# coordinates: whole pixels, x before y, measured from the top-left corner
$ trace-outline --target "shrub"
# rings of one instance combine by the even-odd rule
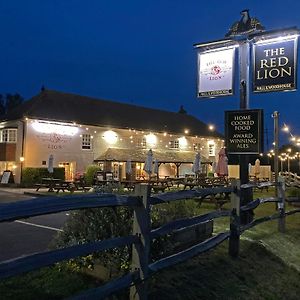
[[[47,168],[31,168],[27,167],[29,168],[24,168],[22,171],[22,180],[21,185],[24,186],[28,187],[33,186],[33,185],[42,181],[42,178],[49,177],[57,178],[63,180],[65,180],[65,169],[63,168],[54,168],[53,170],[53,174],[49,173]]]
[[[96,165],[89,165],[91,166],[87,166],[86,171],[84,175],[84,178],[87,185],[91,185],[93,184],[94,176],[97,171],[100,171],[100,167]]]
[[[113,237],[126,236],[130,235],[132,231],[133,211],[130,207],[118,207],[116,208],[109,208],[89,209],[73,212],[65,224],[63,232],[60,232],[54,241],[53,246],[59,248],[81,244],[93,241],[108,239]],[[131,247],[117,248],[93,254],[80,259],[72,260],[69,265],[76,269],[83,267],[92,267],[96,261],[100,260],[102,265],[106,266],[114,274],[119,274],[127,270],[130,267]],[[167,203],[154,206],[151,209],[151,220],[153,229],[167,222],[180,218],[193,216],[197,215],[198,209],[198,204],[193,200],[188,200],[184,201],[175,201],[171,203]],[[158,239],[152,243],[151,250],[151,259],[155,260],[171,253],[173,249],[171,241],[168,235]]]

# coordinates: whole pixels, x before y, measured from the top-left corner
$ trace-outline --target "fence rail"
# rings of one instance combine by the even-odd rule
[[[264,222],[279,219],[279,230],[284,231],[285,216],[291,215],[300,212],[300,208],[285,213],[284,181],[281,179],[276,187],[279,196],[253,200],[240,208],[239,197],[240,191],[236,182],[230,186],[189,190],[159,194],[150,196],[149,186],[143,184],[136,187],[136,194],[132,196],[123,196],[111,194],[100,194],[60,197],[50,197],[5,204],[0,205],[0,222],[12,221],[17,219],[77,209],[124,206],[132,207],[134,212],[133,235],[94,242],[51,251],[42,252],[0,263],[0,278],[6,278],[47,266],[66,260],[96,252],[132,244],[133,249],[132,260],[132,271],[128,274],[110,282],[103,286],[85,291],[71,299],[92,299],[97,298],[102,299],[124,288],[132,286],[130,295],[131,299],[147,299],[147,278],[160,270],[186,260],[194,256],[214,248],[229,238],[229,254],[236,257],[239,252],[239,237],[244,231]],[[169,234],[177,230],[200,224],[221,217],[230,217],[230,231],[220,233],[177,253],[161,259],[150,264],[148,262],[150,242],[158,237]],[[158,228],[151,230],[150,225],[150,205],[193,198],[204,198],[210,195],[213,196],[219,194],[231,194],[232,210],[220,210],[193,217],[176,220],[163,225]],[[252,210],[262,204],[274,201],[278,206],[278,213],[257,219],[248,224],[240,225],[240,212]],[[241,189],[271,186],[275,186],[274,183],[268,182],[261,184],[249,183],[240,187]]]

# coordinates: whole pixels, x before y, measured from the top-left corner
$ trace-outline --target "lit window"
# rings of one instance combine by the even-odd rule
[[[171,140],[169,143],[169,148],[172,149],[179,149],[179,140]]]
[[[202,147],[200,143],[196,143],[192,146],[194,147],[194,151],[198,151],[202,150]]]
[[[92,149],[92,138],[90,134],[82,134],[82,149]]]
[[[137,138],[136,141],[136,146],[137,148],[141,148],[145,149],[147,146],[146,138]]]
[[[0,132],[0,142],[5,143],[16,143],[17,141],[17,129],[2,129]]]
[[[215,156],[215,145],[214,141],[208,141],[208,150],[209,156]]]

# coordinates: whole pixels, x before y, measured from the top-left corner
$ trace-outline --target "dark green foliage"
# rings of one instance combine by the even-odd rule
[[[94,241],[108,239],[112,237],[127,236],[132,233],[133,212],[131,208],[124,207],[112,208],[88,209],[74,212],[67,222],[64,227],[64,231],[60,233],[53,244],[56,247],[64,247]],[[72,266],[76,269],[83,267],[92,267],[95,261],[100,261],[104,266],[109,267],[112,273],[119,274],[129,269],[131,254],[130,247],[123,248],[116,248],[112,250],[91,255],[71,262]],[[152,227],[155,228],[173,220],[189,216],[196,216],[199,209],[198,204],[192,200],[176,201],[169,203],[152,206],[151,211]],[[155,260],[171,253],[174,249],[169,235],[155,240],[154,240],[151,247],[151,259]]]
[[[91,166],[87,166],[86,171],[84,175],[84,178],[87,185],[92,185],[93,183],[94,176],[97,171],[100,171],[100,167],[96,165],[89,165]]]
[[[115,208],[88,209],[74,212],[64,227],[64,231],[59,234],[54,243],[56,247],[63,247],[95,241],[103,240],[115,237],[128,236],[132,230],[132,210],[126,207],[119,207]],[[95,253],[87,257],[72,261],[71,264],[75,269],[82,267],[92,267],[96,260],[100,260],[102,264],[110,269],[112,273],[117,274],[121,271],[127,270],[129,266],[130,250],[127,246],[122,248],[117,248],[99,253]]]
[[[52,174],[49,173],[47,168],[24,168],[22,171],[22,183],[21,181],[22,186],[30,187],[37,183],[41,183],[43,177],[44,178],[51,177],[63,180],[65,180],[65,169],[63,168],[54,168]]]
[[[0,116],[4,114],[5,114],[6,109],[5,108],[5,100],[2,94],[0,94]]]
[[[24,101],[23,97],[22,97],[17,93],[15,94],[6,94],[6,102],[5,100],[6,113],[8,113],[18,106]]]
[[[7,93],[4,98],[2,94],[0,94],[0,115],[7,114],[18,106],[23,103],[24,99],[21,95],[17,93],[13,94]]]

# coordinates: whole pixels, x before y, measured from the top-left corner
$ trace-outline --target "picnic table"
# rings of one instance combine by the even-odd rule
[[[35,184],[36,190],[37,191],[39,191],[39,189],[44,188],[48,189],[48,192],[52,192],[54,191],[54,187],[59,183],[63,181],[61,179],[51,178],[42,178],[41,183]]]

